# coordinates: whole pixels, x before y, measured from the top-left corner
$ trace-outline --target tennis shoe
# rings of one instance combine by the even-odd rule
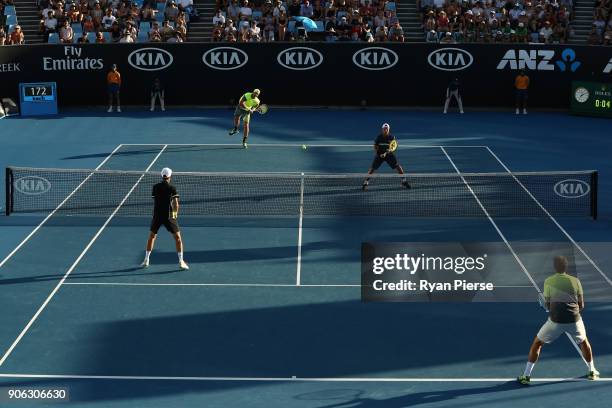
[[[189,267],[185,261],[180,261],[179,264],[179,268],[183,270],[189,270]]]
[[[145,268],[149,267],[149,259],[145,259],[141,264],[142,269],[143,268]]]
[[[401,185],[405,188],[408,189],[412,188],[411,187],[410,184],[406,181],[402,181]]]
[[[122,112],[120,107],[117,107],[117,112],[120,113]]]
[[[242,145],[244,149],[248,149],[248,145],[247,142],[243,142]]]
[[[530,376],[520,375],[522,376],[517,377],[517,381],[522,385],[530,385]]]
[[[231,136],[239,132],[240,131],[236,128],[234,128],[229,131],[229,135]]]
[[[109,113],[111,113],[113,111],[113,107],[111,106],[110,106],[107,111]]]
[[[599,371],[595,370],[591,371],[590,370],[588,374],[587,375],[587,379],[590,380],[596,380],[600,378],[600,374]]]
[[[370,182],[364,181],[362,185],[362,190],[365,191],[367,190],[369,183]]]

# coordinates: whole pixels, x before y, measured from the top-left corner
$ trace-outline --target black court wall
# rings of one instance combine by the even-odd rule
[[[530,106],[562,108],[568,107],[571,80],[592,80],[612,82],[612,48],[580,46],[524,45],[460,45],[447,47],[425,44],[384,44],[369,46],[365,44],[345,43],[335,44],[315,43],[237,44],[186,44],[38,45],[0,48],[0,96],[17,96],[19,82],[57,81],[60,105],[81,105],[104,104],[106,100],[105,76],[111,64],[117,63],[123,79],[122,100],[123,104],[146,104],[152,79],[159,77],[166,86],[167,104],[230,105],[245,91],[255,87],[263,89],[262,100],[272,105],[315,105],[320,106],[359,105],[364,101],[369,105],[390,106],[441,105],[448,82],[455,76],[461,80],[464,103],[469,106],[508,106],[514,103],[513,81],[519,69],[524,68],[531,79]]]

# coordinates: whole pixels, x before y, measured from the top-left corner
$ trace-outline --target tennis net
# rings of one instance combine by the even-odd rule
[[[486,216],[484,209],[491,217],[547,217],[544,207],[552,216],[569,217],[597,217],[597,171],[573,171],[568,172],[476,173],[438,173],[405,175],[412,188],[406,189],[401,186],[402,176],[387,174],[372,175],[367,191],[362,191],[363,174],[213,173],[175,172],[171,180],[180,194],[181,216],[296,216],[302,211],[304,216],[479,217]],[[150,216],[152,212],[151,187],[162,180],[158,172],[151,172],[10,167],[6,171],[6,213],[41,213],[56,210],[57,215],[108,215],[124,202],[116,216]]]

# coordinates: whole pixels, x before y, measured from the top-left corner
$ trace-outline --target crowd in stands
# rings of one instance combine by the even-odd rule
[[[590,35],[587,42],[591,45],[612,45],[612,0],[597,0],[594,10],[593,17],[593,23]]]
[[[552,44],[565,43],[569,35],[572,4],[572,0],[426,0],[420,0],[417,5],[423,14],[423,23],[426,42],[454,43],[458,42],[505,43],[543,43]]]
[[[0,46],[5,45],[20,45],[25,43],[24,33],[22,31],[20,25],[13,25],[9,31],[4,29],[10,26],[9,16],[5,12],[9,10],[9,7],[12,11],[13,17],[15,16],[14,8],[14,4],[12,0],[0,0]]]
[[[40,31],[45,37],[56,32],[61,43],[86,43],[90,42],[101,43],[111,42],[118,43],[151,42],[182,42],[186,40],[188,19],[194,16],[193,0],[171,0],[166,4],[164,0],[160,4],[154,0],[146,0],[142,2],[126,0],[76,0],[65,3],[61,0],[39,0],[39,7],[41,11]]]
[[[404,42],[404,33],[396,14],[396,5],[394,1],[384,0],[217,0],[217,11],[213,19],[213,41],[241,42],[304,41],[314,39],[327,41]]]

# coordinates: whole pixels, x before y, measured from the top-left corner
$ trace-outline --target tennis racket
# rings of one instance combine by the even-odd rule
[[[398,145],[396,140],[395,139],[391,141],[387,150],[387,151],[382,154],[381,153],[381,158],[385,158],[386,157],[388,153],[395,152],[397,149]]]
[[[262,104],[255,110],[260,114],[266,114],[268,111],[269,110],[268,105],[264,104]]]

